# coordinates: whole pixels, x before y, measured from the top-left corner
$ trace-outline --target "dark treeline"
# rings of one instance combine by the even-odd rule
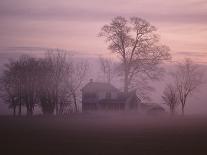
[[[8,104],[9,108],[13,109],[13,115],[22,115],[22,108],[25,107],[28,115],[33,115],[35,106],[39,106],[41,109],[43,114],[54,114],[58,115],[70,112],[78,112],[78,100],[79,96],[78,92],[86,74],[88,66],[86,62],[74,62],[67,52],[62,50],[53,50],[47,52],[44,58],[36,58],[25,55],[22,55],[19,59],[10,61],[5,67],[3,74],[1,78],[1,96],[4,101]]]
[[[27,111],[27,115],[33,115],[35,106],[39,106],[44,114],[54,114],[58,115],[70,112],[79,112],[78,104],[81,96],[80,90],[88,70],[88,64],[80,61],[73,61],[66,51],[60,50],[53,50],[47,52],[44,58],[36,58],[25,55],[14,61],[10,61],[7,65],[0,80],[1,88],[0,95],[13,111],[14,115],[22,115],[22,107],[25,107]],[[115,63],[112,59],[100,58],[100,69],[103,73],[103,77],[106,83],[113,83],[113,78],[120,82],[123,88],[122,90],[125,96],[128,96],[131,91],[136,91],[136,95],[144,100],[149,99],[149,92],[153,90],[153,89],[148,82],[163,79],[165,72],[164,68],[160,65],[171,61],[170,47],[162,44],[157,33],[157,28],[144,19],[138,17],[134,17],[127,19],[118,15],[110,23],[103,26],[100,31],[99,36],[104,38],[110,51],[116,56],[118,61]],[[182,63],[176,63],[175,67],[175,71],[171,74],[172,80],[168,82],[162,96],[165,105],[169,106],[171,112],[173,115],[179,105],[181,105],[182,114],[184,115],[185,106],[188,102],[188,98],[194,93],[197,88],[203,85],[203,72],[198,64],[195,64],[191,59],[187,59]]]

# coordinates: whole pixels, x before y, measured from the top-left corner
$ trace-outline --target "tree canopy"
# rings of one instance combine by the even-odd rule
[[[169,48],[165,45],[160,44],[159,40],[159,36],[155,33],[157,29],[147,21],[141,18],[133,17],[128,20],[123,17],[119,16],[113,19],[110,23],[103,26],[98,36],[104,37],[108,44],[108,48],[120,58],[121,64],[121,72],[124,78],[124,92],[127,93],[138,76],[139,74],[141,77],[141,74],[150,78],[156,78],[159,74],[159,69],[158,65],[165,60],[169,60],[170,58]]]

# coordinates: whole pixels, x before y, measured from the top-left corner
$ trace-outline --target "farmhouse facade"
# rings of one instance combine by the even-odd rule
[[[82,88],[82,110],[83,112],[87,111],[106,110],[114,111],[121,110],[136,110],[140,113],[155,114],[159,114],[165,112],[164,108],[162,108],[159,104],[153,103],[143,103],[137,96],[136,91],[132,91],[127,94],[127,95],[122,92],[109,83],[95,82],[94,83],[92,79]]]
[[[122,110],[129,109],[133,110],[137,109],[137,108],[141,102],[141,100],[136,96],[136,92],[132,91],[133,92],[128,93],[128,95],[124,95],[124,93],[119,90],[112,85],[108,83],[94,82],[92,81],[94,80],[90,80],[90,82],[85,85],[82,89],[82,109],[83,111],[98,110]]]

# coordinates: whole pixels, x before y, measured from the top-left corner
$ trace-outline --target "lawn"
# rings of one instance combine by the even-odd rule
[[[79,154],[84,155],[129,155],[133,154],[140,155],[175,155],[194,154],[196,155],[207,154],[207,118],[205,117],[192,116],[180,117],[168,117],[170,116],[156,117],[152,116],[148,117],[129,115],[125,114],[119,115],[78,114],[69,116],[48,117],[39,116],[31,117],[22,117],[0,116],[0,143],[2,155],[7,154],[47,155],[55,154],[60,155],[64,154],[73,155]]]

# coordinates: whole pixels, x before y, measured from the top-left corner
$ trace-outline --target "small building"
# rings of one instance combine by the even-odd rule
[[[85,85],[82,89],[82,111],[101,110],[122,110],[129,109],[133,110],[137,109],[139,103],[141,103],[141,100],[136,96],[136,92],[134,91],[131,92],[126,95],[124,95],[124,93],[119,90],[112,85],[108,83],[97,82],[93,82],[93,80],[89,80],[91,81]]]

